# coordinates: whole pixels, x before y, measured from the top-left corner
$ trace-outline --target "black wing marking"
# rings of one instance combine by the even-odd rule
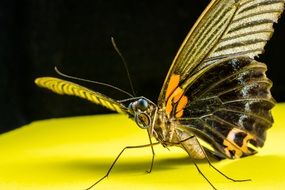
[[[186,95],[190,101],[187,105],[184,110],[183,118],[179,119],[182,126],[190,131],[194,132],[198,136],[210,144],[218,151],[230,158],[236,158],[253,154],[256,152],[248,146],[248,142],[254,146],[259,147],[263,146],[266,136],[266,130],[272,126],[273,120],[271,114],[271,110],[275,103],[271,95],[270,90],[272,83],[265,75],[266,65],[249,58],[240,57],[220,62],[216,64],[209,69],[204,71],[203,74],[193,80],[191,85],[187,90]]]

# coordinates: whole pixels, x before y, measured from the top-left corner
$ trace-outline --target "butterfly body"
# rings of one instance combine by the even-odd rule
[[[165,110],[165,108],[160,108],[155,104],[151,101],[144,97],[142,97],[134,101],[129,104],[128,109],[129,117],[135,121],[139,127],[149,130],[148,132],[164,147],[173,146],[178,146],[184,148],[192,157],[197,159],[201,159],[205,157],[204,153],[201,148],[196,139],[192,138],[193,134],[184,131],[179,128],[180,124],[176,117],[170,117]],[[184,146],[180,146],[182,142]]]
[[[196,138],[194,138],[194,134],[189,131],[181,129],[181,123],[175,118],[168,118],[165,113],[158,113],[158,118],[156,122],[156,125],[154,125],[154,131],[153,135],[157,140],[159,142],[165,147],[171,146],[175,146],[183,148],[192,158],[197,159],[201,159],[205,158],[205,154],[202,149]],[[160,111],[163,112],[165,111]]]

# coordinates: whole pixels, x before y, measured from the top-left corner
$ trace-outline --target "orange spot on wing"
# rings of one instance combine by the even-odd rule
[[[173,99],[173,103],[174,101],[175,103],[179,101],[182,96],[184,92],[179,86],[178,89],[177,87],[173,93],[172,92],[171,98]]]
[[[172,102],[171,101],[167,101],[166,106],[166,113],[169,115],[171,113],[172,109]]]
[[[254,138],[252,135],[248,134],[244,137],[242,144],[242,146],[237,145],[234,141],[235,137],[236,139],[236,134],[241,133],[246,133],[241,130],[237,128],[233,128],[229,133],[223,143],[226,147],[224,148],[225,152],[228,157],[232,157],[232,156],[230,152],[231,151],[235,152],[234,153],[234,158],[239,158],[243,156],[243,154],[249,155],[247,154],[252,154],[252,150],[251,152],[248,148],[248,142]]]
[[[177,112],[175,116],[178,118],[182,117],[183,113],[183,110],[182,110],[178,112]]]
[[[180,79],[180,75],[173,74],[170,78],[166,92],[165,98],[166,102],[169,97],[178,86]]]
[[[179,118],[183,116],[183,114],[184,110],[183,110],[186,106],[188,102],[188,98],[186,96],[182,96],[182,98],[180,99],[176,108],[176,117]]]
[[[166,111],[169,115],[172,110],[174,108],[172,107],[172,103],[177,103],[183,94],[183,90],[182,89],[178,87],[178,88],[175,89],[175,90],[170,96],[167,101],[166,106]]]
[[[185,96],[183,96],[178,103],[176,110],[176,112],[179,112],[185,108],[188,102],[188,98]]]
[[[166,102],[166,112],[169,116],[173,109],[173,103],[176,103],[177,105],[175,112],[176,113],[175,116],[178,117],[182,117],[183,113],[183,109],[184,109],[188,101],[188,97],[184,96],[183,97],[184,91],[182,88],[178,87],[180,78],[180,76],[175,74],[171,76],[168,87],[167,89],[165,98]]]

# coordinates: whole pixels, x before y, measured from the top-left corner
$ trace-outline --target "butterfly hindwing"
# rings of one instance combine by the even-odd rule
[[[87,88],[86,88],[74,83],[60,79],[51,77],[43,77],[35,79],[35,82],[38,86],[49,89],[56,93],[60,94],[71,95],[79,97],[90,101],[96,104],[98,104],[107,108],[113,111],[115,111],[119,113],[126,113],[126,109],[124,105],[102,94],[98,92],[93,91]]]
[[[249,142],[254,146],[259,147],[263,146],[266,136],[266,130],[271,127],[273,121],[270,110],[274,107],[275,102],[271,95],[270,90],[272,83],[265,75],[266,65],[249,58],[240,57],[219,62],[215,64],[201,75],[193,80],[191,87],[186,91],[185,95],[191,99],[184,109],[183,117],[179,119],[181,124],[189,130],[193,130],[196,135],[214,146],[214,148],[225,154],[227,157],[234,158],[249,155],[255,152],[247,146]]]

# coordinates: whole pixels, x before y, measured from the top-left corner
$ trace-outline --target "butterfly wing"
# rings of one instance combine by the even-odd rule
[[[46,88],[56,93],[64,95],[71,95],[79,97],[90,101],[96,104],[98,104],[107,108],[113,111],[115,111],[119,113],[127,113],[127,111],[126,107],[122,104],[98,92],[93,91],[89,89],[76,84],[71,82],[56,78],[50,77],[42,77],[40,78],[36,78],[35,83],[40,87]]]
[[[265,64],[254,61],[254,57],[263,52],[263,48],[273,33],[273,23],[277,21],[284,8],[284,0],[213,0],[208,6],[190,31],[179,50],[168,73],[159,97],[158,106],[164,109],[168,116],[177,118],[184,127],[203,139],[210,144],[219,152],[230,158],[234,158],[254,154],[253,149],[249,148],[248,142],[258,147],[264,144],[266,130],[271,126],[273,121],[270,112],[274,102],[269,90],[272,84],[270,80],[266,78],[265,72],[266,68]]]
[[[256,61],[247,57],[239,57],[215,63],[203,73],[199,78],[195,78],[192,85],[185,94],[191,100],[184,109],[183,117],[179,118],[180,123],[186,130],[195,131],[196,135],[213,146],[215,150],[225,154],[228,158],[237,158],[249,155],[254,154],[255,150],[249,147],[249,143],[257,147],[263,147],[266,136],[266,130],[272,126],[273,120],[270,110],[274,107],[275,102],[271,95],[270,90],[272,83],[266,76],[265,72],[267,69],[265,64]]]
[[[189,77],[200,71],[204,67],[220,59],[238,56],[247,56],[252,58],[262,53],[266,43],[270,38],[273,32],[273,23],[277,21],[284,8],[284,0],[212,0],[211,2],[201,15],[188,34],[175,57],[168,73],[159,97],[158,103],[162,106],[166,105],[165,101],[166,97],[169,86],[174,86],[169,82],[174,82],[170,80],[178,75],[180,84],[184,82],[184,86],[190,85],[187,79],[192,80]]]

